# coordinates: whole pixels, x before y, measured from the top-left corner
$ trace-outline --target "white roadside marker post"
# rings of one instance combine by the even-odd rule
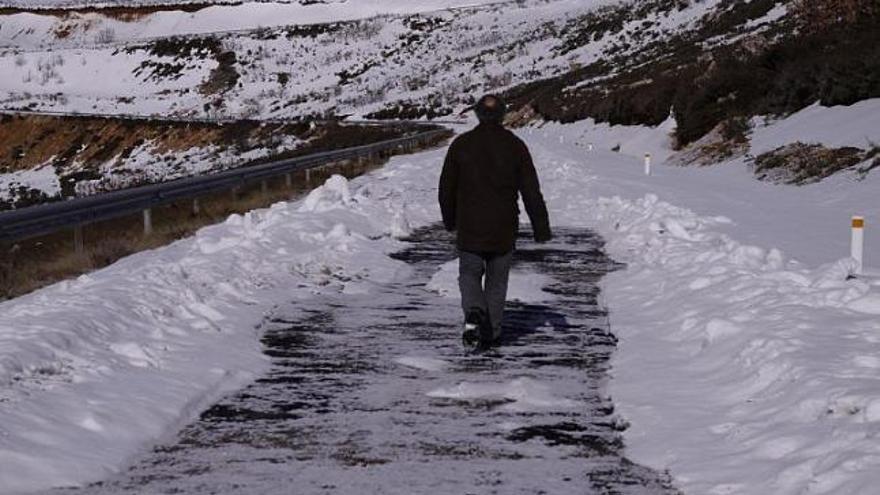
[[[587,149],[588,151],[592,151],[593,149],[593,144],[591,141],[589,144],[588,142]]]
[[[80,254],[84,253],[84,246],[83,225],[79,224],[74,227],[74,248],[76,254]]]
[[[152,227],[152,220],[151,209],[148,208],[143,210],[143,230],[144,236],[151,236],[153,228]]]
[[[864,217],[860,216],[853,216],[851,223],[851,257],[856,260],[857,264],[855,272],[856,276],[862,274],[864,265],[863,261],[864,243]]]
[[[649,153],[645,153],[644,158],[644,173],[647,177],[651,175],[651,154]]]

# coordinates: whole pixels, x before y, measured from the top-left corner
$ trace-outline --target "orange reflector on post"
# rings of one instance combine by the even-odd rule
[[[853,217],[852,220],[852,228],[864,228],[864,218],[862,217]]]

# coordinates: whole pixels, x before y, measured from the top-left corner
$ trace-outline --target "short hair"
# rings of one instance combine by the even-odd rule
[[[506,112],[506,104],[498,95],[488,94],[480,98],[480,99],[473,108],[480,122],[490,122],[501,123]]]

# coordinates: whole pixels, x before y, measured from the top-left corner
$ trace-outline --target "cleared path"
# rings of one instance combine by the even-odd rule
[[[324,296],[279,309],[275,318],[266,322],[265,351],[274,360],[271,371],[251,385],[212,406],[168,444],[157,448],[137,461],[130,470],[109,481],[66,493],[211,494],[340,494],[519,494],[677,494],[665,475],[628,461],[611,399],[604,394],[609,360],[617,342],[607,326],[608,317],[597,302],[599,278],[618,267],[602,253],[602,239],[587,230],[561,230],[552,244],[536,245],[521,237],[514,269],[544,274],[535,278],[553,301],[545,305],[510,303],[507,309],[502,346],[484,354],[466,355],[459,341],[460,313],[456,301],[426,290],[426,284],[442,264],[455,258],[450,238],[434,226],[417,232],[408,248],[394,256],[412,265],[413,273],[398,282],[379,287],[367,295]]]

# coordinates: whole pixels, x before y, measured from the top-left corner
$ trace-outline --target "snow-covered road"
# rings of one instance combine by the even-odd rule
[[[376,287],[368,295],[330,296],[280,307],[265,323],[264,347],[273,367],[251,385],[211,406],[177,438],[139,459],[131,470],[109,481],[64,494],[175,493],[286,493],[289,486],[308,494],[569,493],[675,494],[665,476],[627,460],[613,403],[605,394],[606,369],[617,339],[608,331],[606,313],[598,302],[598,279],[619,266],[603,255],[601,238],[586,230],[563,229],[549,245],[536,246],[521,239],[514,270],[544,275],[528,278],[536,286],[518,287],[516,292],[530,294],[531,303],[509,303],[502,346],[484,354],[467,355],[458,341],[459,314],[454,300],[441,297],[429,287],[439,267],[454,257],[451,238],[437,226],[419,230],[404,250],[391,256],[408,263],[412,269],[398,280]]]

